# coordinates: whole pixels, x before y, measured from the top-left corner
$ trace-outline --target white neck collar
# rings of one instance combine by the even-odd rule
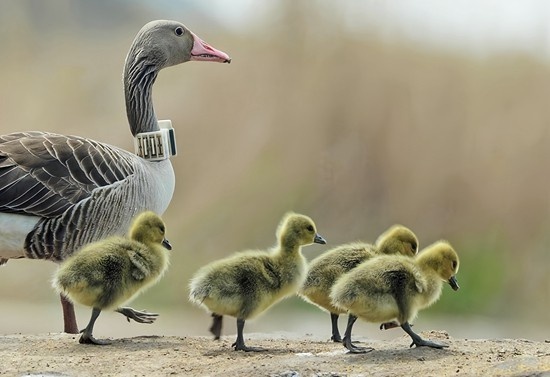
[[[170,120],[159,120],[158,123],[160,130],[158,131],[139,133],[134,138],[135,154],[142,158],[149,161],[159,161],[168,159],[172,156],[175,156],[177,152],[176,147],[175,133]]]

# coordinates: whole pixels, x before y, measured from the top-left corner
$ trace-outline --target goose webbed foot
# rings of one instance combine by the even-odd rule
[[[114,311],[123,314],[127,319],[129,323],[131,319],[139,323],[143,323],[150,324],[154,322],[157,318],[159,314],[157,313],[150,313],[144,310],[140,311],[135,310],[129,307],[121,307],[123,308],[118,308]]]
[[[213,313],[212,316],[213,319],[212,324],[209,330],[214,336],[214,340],[219,340],[221,335],[223,321],[223,317],[224,316]]]
[[[411,337],[412,341],[410,347],[416,346],[417,347],[424,347],[422,346],[429,347],[439,349],[445,348],[450,346],[444,344],[440,344],[426,340],[422,339],[419,335],[413,332],[408,322],[404,322],[401,326],[406,333]]]

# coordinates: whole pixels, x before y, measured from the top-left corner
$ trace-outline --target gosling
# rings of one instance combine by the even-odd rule
[[[316,258],[311,262],[304,285],[300,290],[299,295],[305,300],[330,313],[332,329],[331,340],[338,343],[343,342],[345,347],[353,353],[356,348],[348,337],[342,340],[338,327],[338,316],[347,312],[333,305],[330,296],[330,291],[336,280],[365,261],[377,255],[384,254],[401,254],[412,258],[418,251],[418,240],[415,234],[409,229],[401,225],[393,225],[378,237],[374,245],[358,242],[341,245]]]
[[[379,256],[367,261],[343,276],[335,283],[330,294],[332,301],[335,306],[348,311],[356,318],[361,318],[369,322],[384,322],[381,328],[386,324],[392,325],[397,320],[396,326],[400,326],[412,339],[411,346],[426,346],[440,349],[449,346],[424,340],[412,330],[410,323],[417,315],[419,310],[428,307],[438,300],[442,292],[442,282],[447,281],[455,292],[459,287],[456,277],[459,266],[459,259],[457,253],[447,241],[439,241],[424,249],[414,258],[410,258],[400,255],[389,255]],[[349,324],[345,336],[351,337],[351,328]],[[365,348],[362,353],[371,351],[373,348]]]
[[[245,321],[258,315],[280,300],[296,293],[304,280],[307,266],[306,261],[301,252],[301,247],[313,243],[326,244],[325,240],[317,233],[313,220],[306,216],[288,212],[281,221],[276,232],[278,244],[272,251],[244,251],[221,260],[215,261],[201,268],[190,281],[189,300],[213,313],[214,322],[210,330],[214,335],[216,340],[220,338],[223,314],[237,318],[237,337],[232,346],[236,350],[248,352],[266,351],[262,348],[245,346],[243,332]]]
[[[165,225],[161,218],[150,210],[142,213],[135,218],[129,230],[129,238],[116,236],[86,245],[79,251],[65,261],[56,272],[53,279],[53,285],[56,290],[66,296],[72,301],[92,308],[91,320],[82,332],[79,343],[100,345],[111,344],[108,340],[95,339],[92,334],[95,321],[102,310],[112,309],[139,323],[153,323],[159,314],[142,311],[137,311],[129,307],[119,307],[124,303],[129,301],[146,288],[151,286],[158,281],[167,269],[169,262],[169,256],[165,249],[171,250],[171,245],[165,238]]]

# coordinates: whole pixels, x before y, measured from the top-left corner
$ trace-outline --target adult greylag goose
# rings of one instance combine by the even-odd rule
[[[136,154],[111,145],[77,136],[70,136],[38,131],[13,133],[0,136],[0,264],[15,258],[43,259],[60,262],[84,245],[112,235],[123,234],[136,214],[144,210],[151,210],[162,215],[170,202],[174,191],[175,177],[169,157],[176,152],[173,130],[160,129],[153,107],[152,87],[161,69],[189,61],[206,61],[230,63],[229,56],[205,43],[182,24],[176,21],[158,20],[146,24],[135,37],[125,61],[123,80],[127,115],[131,132],[135,139]],[[64,317],[64,332],[78,333],[73,305],[61,295]]]
[[[212,313],[214,320],[210,330],[218,340],[221,333],[223,315],[237,317],[237,338],[233,346],[235,350],[250,351],[263,351],[263,348],[251,347],[246,346],[243,335],[245,321],[258,315],[280,300],[296,293],[305,278],[307,263],[301,252],[302,246],[314,243],[326,244],[325,240],[317,234],[315,225],[312,219],[301,214],[289,213],[282,218],[277,230],[278,245],[272,250],[267,251],[257,250],[240,252],[226,258],[212,262],[198,270],[191,280],[189,299]]]
[[[65,260],[54,275],[53,284],[57,291],[66,296],[73,302],[77,302],[92,308],[92,315],[89,323],[83,331],[79,342],[99,345],[110,344],[110,341],[95,339],[92,334],[95,322],[102,310],[114,310],[139,323],[153,323],[158,315],[144,311],[137,311],[129,307],[120,307],[159,280],[168,267],[169,257],[167,249],[171,251],[171,246],[165,237],[165,224],[159,216],[150,210],[137,215],[130,228],[128,237],[114,236],[86,245],[80,250]]]

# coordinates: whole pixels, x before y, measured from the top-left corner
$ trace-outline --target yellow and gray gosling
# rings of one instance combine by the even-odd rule
[[[442,348],[447,346],[422,339],[419,335],[413,332],[409,322],[415,318],[419,310],[428,307],[438,300],[441,294],[443,282],[448,282],[454,291],[459,289],[456,277],[459,266],[459,259],[457,253],[447,241],[439,241],[422,250],[415,258],[410,258],[399,255],[388,255],[380,256],[370,259],[339,279],[332,288],[331,297],[334,305],[348,311],[355,316],[370,322],[384,322],[381,328],[393,327],[394,321],[412,338],[411,346],[426,346],[436,348]],[[346,336],[351,336],[351,330],[346,329]],[[363,349],[363,353],[369,351],[373,348]]]
[[[305,278],[307,263],[301,252],[301,247],[314,243],[326,244],[325,240],[317,234],[315,225],[312,219],[303,215],[288,212],[280,222],[277,232],[278,245],[271,251],[248,251],[240,252],[221,260],[215,261],[201,268],[190,281],[190,301],[205,308],[213,314],[214,322],[210,330],[218,340],[220,336],[223,315],[237,317],[237,339],[232,346],[235,350],[252,351],[263,351],[265,349],[245,346],[243,335],[245,320],[255,317],[280,300],[296,293]]]
[[[343,342],[344,346],[352,352],[359,348],[353,345],[349,337],[342,340],[337,323],[339,315],[347,312],[333,305],[330,296],[330,291],[337,279],[367,260],[377,255],[392,254],[399,254],[412,257],[418,252],[418,240],[415,234],[405,226],[395,224],[378,237],[374,245],[360,242],[344,244],[326,252],[313,260],[310,264],[305,282],[299,292],[300,296],[307,301],[330,313],[332,328],[332,334],[331,339],[335,342]],[[349,321],[356,322],[354,318],[350,314]]]
[[[60,267],[55,274],[53,280],[53,286],[60,293],[66,296],[72,301],[92,308],[91,320],[82,332],[79,342],[99,345],[110,344],[110,341],[95,339],[92,334],[94,323],[102,310],[112,309],[139,323],[153,323],[159,314],[137,311],[129,307],[118,307],[133,298],[139,293],[159,280],[167,269],[169,262],[169,256],[166,249],[171,250],[171,245],[165,238],[165,225],[161,218],[153,212],[147,211],[138,215],[134,220],[130,228],[128,238],[116,236],[86,245],[78,252],[68,258]]]
[[[359,242],[345,244],[328,251],[315,259],[310,263],[306,279],[299,293],[302,298],[329,312],[332,326],[332,334],[331,339],[335,342],[341,343],[352,352],[362,349],[352,344],[351,339],[345,337],[342,341],[338,327],[338,316],[347,312],[334,306],[330,297],[330,291],[335,282],[343,275],[367,260],[377,255],[392,254],[399,254],[412,257],[418,252],[418,238],[410,229],[402,225],[397,224],[392,226],[379,236],[374,244]],[[357,319],[350,315],[347,320],[353,322]]]

